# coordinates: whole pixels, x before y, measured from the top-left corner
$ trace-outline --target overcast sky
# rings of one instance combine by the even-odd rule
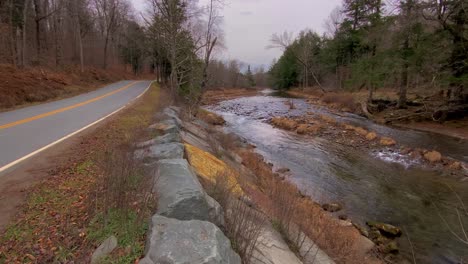
[[[282,52],[278,50],[269,50],[265,48],[269,45],[269,39],[273,33],[280,33],[286,31],[290,31],[297,33],[301,30],[308,28],[320,33],[324,32],[324,22],[334,8],[341,4],[341,0],[225,0],[225,6],[222,12],[224,19],[225,44],[226,48],[222,55],[222,59],[237,59],[253,66],[264,65],[269,65],[274,58],[278,58]],[[133,0],[137,9],[142,9],[146,0]],[[203,4],[207,0],[199,0]]]

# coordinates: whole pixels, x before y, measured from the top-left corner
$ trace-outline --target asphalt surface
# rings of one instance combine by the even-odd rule
[[[91,92],[70,98],[2,113],[0,113],[0,176],[14,167],[21,165],[21,162],[37,152],[57,142],[113,113],[126,105],[136,98],[144,93],[151,83],[151,81],[121,81]]]

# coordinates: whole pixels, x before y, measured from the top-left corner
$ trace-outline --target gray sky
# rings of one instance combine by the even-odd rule
[[[225,0],[225,6],[222,12],[224,19],[225,44],[226,48],[223,53],[217,56],[223,59],[237,59],[253,66],[257,66],[262,64],[269,65],[274,58],[278,58],[282,52],[278,50],[267,50],[265,47],[269,45],[269,39],[273,33],[280,33],[286,31],[290,31],[297,33],[301,30],[308,28],[320,33],[324,32],[324,22],[334,8],[341,4],[341,0]],[[147,0],[133,0],[137,9],[142,9],[143,3]],[[200,0],[201,4],[206,3],[206,0]]]

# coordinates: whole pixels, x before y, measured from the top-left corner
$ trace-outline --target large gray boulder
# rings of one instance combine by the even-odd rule
[[[142,149],[135,151],[135,157],[139,159],[143,159],[144,161],[149,162],[156,160],[167,159],[179,159],[183,158],[184,154],[184,145],[180,143],[167,143],[165,144],[155,145]]]
[[[196,220],[184,221],[168,218],[158,215],[153,215],[147,241],[145,257],[138,263],[143,264],[155,264],[159,263],[170,264],[241,264],[241,259],[232,249],[229,239],[224,235],[218,227],[209,222]]]
[[[135,146],[138,148],[146,148],[155,145],[157,145],[169,143],[179,143],[181,142],[181,138],[180,134],[174,133],[169,133],[164,135],[163,135],[147,141],[139,143]]]
[[[150,131],[151,130],[155,130],[163,134],[170,133],[179,133],[180,131],[180,127],[179,123],[175,119],[171,118],[164,120],[149,126]]]
[[[206,194],[192,169],[185,159],[167,159],[158,161],[156,168],[158,168],[155,183],[155,188],[158,195],[158,208],[157,213],[164,216],[174,218],[181,220],[190,220],[195,219],[209,221],[219,226],[224,226],[224,217],[222,209],[218,202]]]

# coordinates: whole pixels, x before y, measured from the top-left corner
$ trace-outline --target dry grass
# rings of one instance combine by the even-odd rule
[[[282,180],[275,174],[271,170],[271,166],[265,163],[261,155],[245,149],[239,152],[245,166],[252,170],[256,176],[256,182],[261,191],[251,189],[246,191],[252,199],[254,203],[258,205],[272,218],[274,226],[282,233],[284,237],[289,243],[292,249],[302,253],[303,258],[310,257],[311,254],[316,254],[316,250],[309,248],[304,249],[306,238],[300,234],[304,234],[311,239],[323,250],[338,263],[369,263],[372,261],[366,256],[361,254],[356,242],[360,235],[354,228],[340,226],[338,221],[322,210],[320,206],[312,201],[307,197],[302,196],[296,186],[286,181]]]
[[[223,117],[219,115],[204,109],[202,109],[200,108],[197,113],[196,116],[198,118],[204,121],[209,124],[214,125],[224,125],[225,123],[225,121]]]
[[[245,204],[235,193],[236,185],[234,185],[230,179],[231,176],[225,173],[220,173],[216,178],[215,182],[208,186],[207,190],[210,195],[211,196],[220,203],[224,210],[226,223],[225,232],[230,239],[234,250],[240,255],[244,263],[248,264],[252,260],[252,256],[264,227],[266,222],[265,217],[259,212]]]
[[[341,109],[345,109],[352,112],[356,110],[357,108],[356,100],[355,102],[353,95],[348,94],[328,93],[321,98],[321,102],[331,105],[333,105],[337,108]]]

